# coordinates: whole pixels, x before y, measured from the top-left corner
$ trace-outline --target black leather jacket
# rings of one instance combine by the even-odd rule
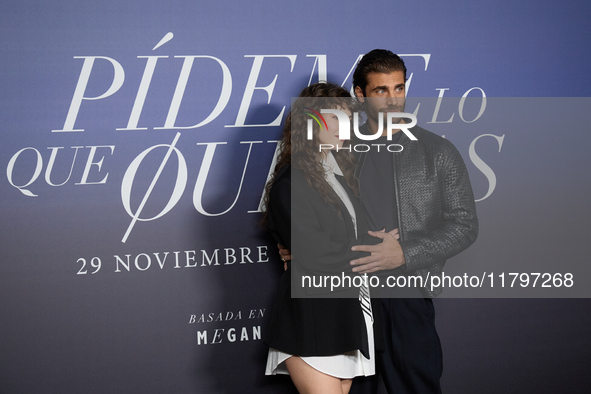
[[[467,170],[462,157],[451,142],[415,125],[410,130],[418,140],[413,141],[403,134],[397,142],[404,147],[402,152],[394,153],[394,179],[400,235],[400,242],[406,262],[406,270],[410,275],[419,274],[426,280],[428,276],[440,275],[446,260],[466,249],[476,240],[478,232],[478,223],[474,198]],[[430,282],[421,289],[424,297],[435,297],[443,291],[440,287],[430,288]],[[356,172],[358,179],[363,176],[363,169],[366,155],[362,152],[359,157]]]

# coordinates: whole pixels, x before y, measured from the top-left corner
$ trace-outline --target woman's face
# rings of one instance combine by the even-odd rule
[[[320,143],[323,144],[332,145],[331,151],[342,147],[345,141],[339,139],[339,124],[338,117],[334,114],[326,114],[324,118],[326,122],[327,128],[322,127],[318,135]],[[343,111],[351,120],[352,116],[351,112],[348,108],[340,107],[336,109]]]

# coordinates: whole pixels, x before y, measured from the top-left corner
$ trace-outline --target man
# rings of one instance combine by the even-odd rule
[[[352,250],[370,252],[369,256],[352,261],[353,271],[360,273],[379,273],[385,275],[419,275],[425,277],[440,274],[446,260],[465,249],[476,240],[478,228],[474,199],[465,164],[455,147],[445,139],[416,126],[408,130],[418,139],[414,141],[400,131],[393,134],[391,141],[386,140],[387,112],[404,112],[406,68],[401,58],[389,51],[377,49],[368,53],[361,59],[354,72],[353,83],[355,94],[363,104],[368,120],[359,130],[365,134],[377,134],[382,116],[383,131],[381,138],[373,143],[400,144],[403,148],[401,152],[392,153],[382,148],[378,153],[376,149],[360,154],[356,171],[360,184],[360,197],[368,216],[368,227],[383,231],[370,232],[370,235],[383,239],[378,245],[356,245]],[[377,301],[374,307],[381,309],[382,323],[375,326],[375,331],[382,330],[383,350],[378,352],[377,361],[378,369],[390,394],[421,394],[441,392],[439,380],[442,372],[442,352],[435,326],[432,298],[441,292],[441,288],[396,288]],[[373,392],[377,392],[377,378],[371,384]],[[395,122],[404,123],[399,117]]]
[[[399,144],[404,148],[395,154],[383,148],[360,153],[355,174],[359,180],[361,201],[366,210],[368,227],[376,229],[368,234],[383,240],[376,245],[357,245],[352,250],[370,252],[369,256],[351,261],[353,271],[360,273],[378,273],[384,276],[419,275],[425,278],[441,273],[446,260],[464,250],[476,240],[478,225],[473,194],[465,165],[457,149],[447,140],[416,126],[409,130],[418,140],[411,140],[406,134],[399,131],[394,133],[391,140],[387,140],[387,112],[404,112],[406,68],[402,59],[390,51],[377,49],[365,55],[358,64],[353,76],[354,93],[364,106],[368,121],[359,129],[364,134],[376,134],[382,123],[383,129],[382,137],[371,144]],[[418,394],[441,393],[442,351],[436,330],[433,304],[431,299],[441,293],[441,288],[393,288],[378,296],[374,306],[379,317],[374,325],[378,338],[382,338],[377,354],[377,368],[390,394]],[[377,392],[378,381],[377,376],[359,384],[355,380],[351,393],[362,393],[365,389]],[[289,251],[279,248],[282,258],[289,259]],[[393,122],[404,123],[404,119],[394,118]],[[372,296],[381,289],[372,287]]]

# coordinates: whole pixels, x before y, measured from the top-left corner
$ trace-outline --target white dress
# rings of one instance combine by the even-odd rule
[[[360,302],[362,306],[364,319],[366,324],[370,358],[366,358],[358,349],[342,354],[330,356],[317,356],[299,357],[305,362],[320,372],[342,379],[351,379],[357,376],[369,376],[375,374],[375,356],[373,330],[373,319],[369,294],[369,288],[360,289]],[[355,232],[357,236],[356,214],[348,195],[340,183],[336,180],[335,175],[343,175],[333,155],[330,151],[323,162],[326,179],[348,210],[355,227]],[[271,348],[269,350],[265,375],[289,374],[284,361],[293,355]]]

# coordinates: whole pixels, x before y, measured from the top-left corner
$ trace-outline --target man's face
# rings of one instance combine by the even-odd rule
[[[369,124],[373,131],[377,130],[379,112],[383,112],[383,125],[386,126],[386,117],[388,112],[404,112],[405,104],[405,84],[404,73],[401,71],[394,71],[389,73],[369,73],[367,76],[367,84],[364,93],[358,85],[355,89],[355,94],[364,105]],[[397,118],[392,121],[396,122]],[[403,120],[398,119],[399,122]]]

